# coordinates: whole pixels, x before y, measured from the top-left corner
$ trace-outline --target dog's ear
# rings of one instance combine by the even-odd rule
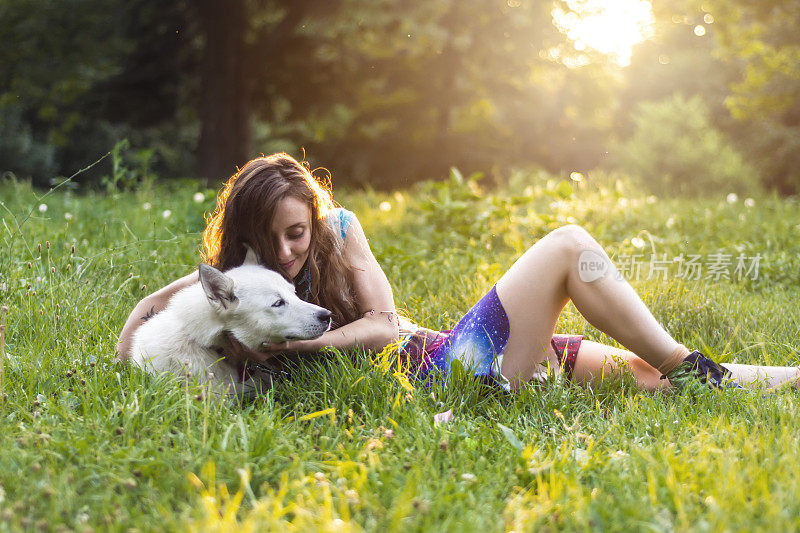
[[[234,308],[238,303],[238,299],[234,293],[234,280],[215,268],[205,263],[201,263],[198,268],[201,285],[211,305],[219,311],[224,311]]]
[[[261,263],[257,254],[247,243],[243,244],[247,251],[243,264],[244,265],[260,265]]]

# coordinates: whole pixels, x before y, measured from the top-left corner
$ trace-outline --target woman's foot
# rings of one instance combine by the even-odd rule
[[[665,375],[660,379],[668,379],[673,386],[680,390],[690,387],[698,382],[711,388],[729,388],[738,389],[743,388],[732,380],[731,372],[723,366],[715,362],[698,351],[689,353],[677,367]]]

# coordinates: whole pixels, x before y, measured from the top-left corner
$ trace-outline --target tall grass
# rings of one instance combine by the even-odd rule
[[[167,377],[154,378],[113,360],[115,337],[138,298],[197,267],[202,214],[213,208],[213,194],[191,182],[145,186],[131,192],[81,193],[61,189],[43,200],[25,183],[6,179],[0,188],[4,253],[0,260],[1,304],[8,307],[0,403],[0,530],[38,529],[191,530],[319,529],[502,530],[576,529],[643,530],[798,529],[800,510],[796,395],[790,391],[687,395],[638,392],[628,379],[589,389],[555,382],[503,397],[462,376],[429,389],[403,378],[391,353],[349,355],[332,352],[307,360],[292,378],[250,403],[204,397],[195,387]],[[617,260],[638,253],[763,255],[757,279],[632,280],[655,314],[680,341],[725,361],[797,364],[800,224],[796,202],[772,197],[726,200],[727,190],[692,201],[645,197],[612,176],[589,176],[569,183],[520,172],[493,193],[455,172],[449,182],[396,193],[346,192],[337,199],[358,214],[372,247],[392,283],[397,304],[411,318],[431,328],[448,328],[480,297],[526,247],[555,227],[569,223],[583,224]],[[613,343],[567,306],[557,329]],[[448,424],[436,425],[432,415],[450,409],[454,417]]]

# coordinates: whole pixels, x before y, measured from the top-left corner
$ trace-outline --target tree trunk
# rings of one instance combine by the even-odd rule
[[[460,5],[459,0],[451,0],[448,10],[439,21],[441,28],[446,31],[447,37],[437,61],[436,72],[432,80],[434,84],[438,83],[435,100],[438,113],[434,127],[431,160],[433,168],[427,170],[435,175],[445,174],[451,165],[457,164],[453,151],[452,124],[452,114],[456,104],[456,84],[462,61],[460,53],[456,48],[454,43],[460,30],[459,25],[459,13]]]
[[[217,181],[233,174],[238,166],[244,165],[250,155],[251,139],[248,90],[246,86],[244,46],[243,36],[247,23],[247,19],[244,0],[198,0],[196,4],[202,33],[205,38],[201,76],[201,112],[202,128],[198,149],[198,175],[205,178],[208,186],[214,186]]]

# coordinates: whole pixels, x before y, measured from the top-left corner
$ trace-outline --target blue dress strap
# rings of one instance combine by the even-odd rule
[[[344,208],[334,208],[326,214],[325,218],[326,220],[337,235],[341,238],[341,242],[343,243],[348,229],[353,220],[356,218],[354,213]]]

